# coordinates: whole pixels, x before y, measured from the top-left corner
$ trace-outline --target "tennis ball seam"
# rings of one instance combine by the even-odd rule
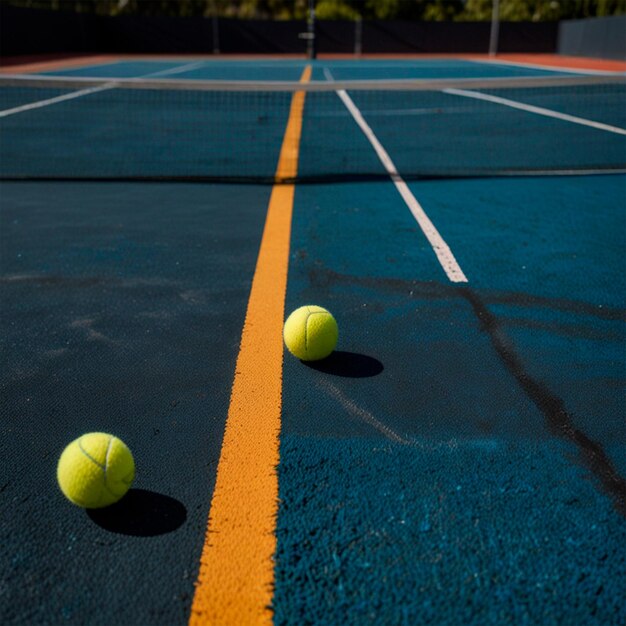
[[[328,311],[311,311],[309,308],[307,311],[307,316],[305,320],[304,329],[304,336],[305,350],[307,353],[309,349],[308,344],[309,321],[313,316],[320,315],[328,315]]]
[[[78,445],[81,452],[91,461],[100,468],[106,473],[106,466],[99,462],[94,458],[83,448],[83,444],[82,443],[83,437],[81,437],[78,442]],[[109,446],[112,439],[112,436],[111,435],[109,442]]]
[[[103,464],[99,462],[84,449],[82,443],[83,437],[79,438],[78,444],[80,451],[92,462],[103,470],[102,482],[102,486],[112,497],[116,498],[117,494],[111,490],[107,483],[108,456],[113,444],[114,436],[110,436],[107,446],[107,450],[105,454],[105,463]],[[129,484],[133,481],[126,482],[128,481],[123,480],[124,483]],[[99,502],[102,498],[100,495]]]
[[[104,467],[103,469],[105,488],[107,485],[107,472],[109,464],[109,458],[110,450],[111,450],[114,438],[115,437],[111,436],[108,443],[107,448],[105,455]]]
[[[284,342],[289,352],[294,356],[304,361],[312,361],[326,358],[336,347],[338,336],[337,323],[331,312],[324,308],[316,305],[305,305],[293,311],[288,317],[284,324],[283,331]]]
[[[311,316],[313,313],[310,308],[311,307],[307,307],[307,315],[304,321],[304,344],[305,352],[308,352],[308,321]]]

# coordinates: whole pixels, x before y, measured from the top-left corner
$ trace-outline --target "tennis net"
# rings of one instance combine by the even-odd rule
[[[389,175],[356,117],[360,116],[392,161],[399,174],[405,179],[626,171],[626,79],[623,75],[526,77],[520,78],[390,81],[360,81],[297,83],[264,82],[260,83],[161,79],[93,79],[22,75],[0,75],[0,178],[6,180],[66,179],[71,180],[193,180],[276,182],[276,168],[294,91],[306,92],[296,182],[381,178]],[[353,106],[346,106],[346,95]]]

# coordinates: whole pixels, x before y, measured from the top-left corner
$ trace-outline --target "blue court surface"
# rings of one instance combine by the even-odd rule
[[[14,88],[0,84],[0,171],[0,343],[3,363],[0,372],[0,624],[214,624],[200,594],[233,603],[207,587],[204,563],[219,564],[214,580],[228,579],[232,564],[210,552],[232,528],[206,532],[220,517],[220,485],[238,486],[239,468],[223,465],[245,434],[232,429],[237,378],[244,368],[242,330],[265,325],[251,305],[272,233],[268,209],[285,190],[293,192],[285,258],[269,266],[277,283],[285,270],[284,315],[307,303],[329,308],[340,326],[337,350],[324,361],[303,363],[285,351],[281,361],[259,353],[251,357],[278,371],[276,483],[270,563],[269,598],[256,623],[354,625],[367,624],[624,624],[626,620],[626,267],[626,91],[623,84],[502,90],[300,92],[240,91],[154,92],[107,86],[81,96],[68,87]],[[268,81],[299,81],[311,69],[310,80],[557,77],[575,74],[466,60],[382,61],[169,61],[138,60],[44,72],[45,76]],[[89,431],[112,432],[130,445],[138,472],[131,491],[110,509],[84,510],[69,504],[56,485],[56,463],[66,443]],[[265,405],[252,384],[252,439],[264,436]],[[298,173],[272,185],[273,174],[291,167]],[[242,474],[257,452],[238,458]],[[237,570],[240,581],[252,575],[245,565]]]

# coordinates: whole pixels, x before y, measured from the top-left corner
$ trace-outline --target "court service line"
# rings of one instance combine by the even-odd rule
[[[279,437],[281,420],[283,347],[282,336],[294,192],[294,184],[278,184],[273,187],[247,308],[214,490],[211,502],[209,519],[189,622],[190,626],[219,626],[271,625],[273,620],[271,605],[273,596],[276,517],[278,512],[278,487]],[[277,179],[295,178],[297,171],[305,91],[294,92],[276,173]],[[311,66],[306,66],[299,82],[309,82]]]
[[[447,94],[470,98],[487,101],[532,113],[598,129],[622,135],[626,135],[626,129],[570,115],[508,99],[479,92],[452,88],[447,88],[442,91]]]
[[[200,67],[205,64],[205,61],[197,61],[172,68],[159,71],[143,75],[138,78],[149,78],[166,76],[175,74],[184,73]]]
[[[398,172],[389,155],[363,117],[360,111],[345,90],[337,90],[336,92],[350,113],[369,141],[398,191],[415,218],[434,251],[443,269],[451,282],[458,283],[468,281],[450,249],[422,207]],[[329,68],[324,68],[325,77],[330,81],[334,80]]]
[[[48,106],[61,102],[85,96],[94,93],[114,88],[116,83],[107,83],[100,86],[84,89],[59,96],[39,101],[0,111],[0,118],[1,118],[31,110]]]
[[[99,86],[76,91],[51,98],[0,111],[0,118],[27,111],[52,105],[61,102],[85,96],[94,93],[116,88],[119,84],[113,80]],[[176,67],[144,75],[137,78],[150,78],[186,72],[203,64],[205,62],[195,62]],[[50,88],[55,88],[52,80]]]

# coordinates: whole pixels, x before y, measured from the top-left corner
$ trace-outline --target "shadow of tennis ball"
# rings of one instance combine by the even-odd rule
[[[103,509],[87,509],[86,513],[92,521],[105,530],[115,533],[133,536],[155,536],[173,532],[183,525],[187,517],[187,512],[185,506],[177,500],[168,496],[147,490],[137,489],[132,489],[118,502]]]
[[[315,361],[301,361],[307,366],[318,371],[337,376],[358,378],[375,376],[381,373],[384,369],[383,364],[378,360],[367,355],[344,351],[335,351],[323,360]]]

